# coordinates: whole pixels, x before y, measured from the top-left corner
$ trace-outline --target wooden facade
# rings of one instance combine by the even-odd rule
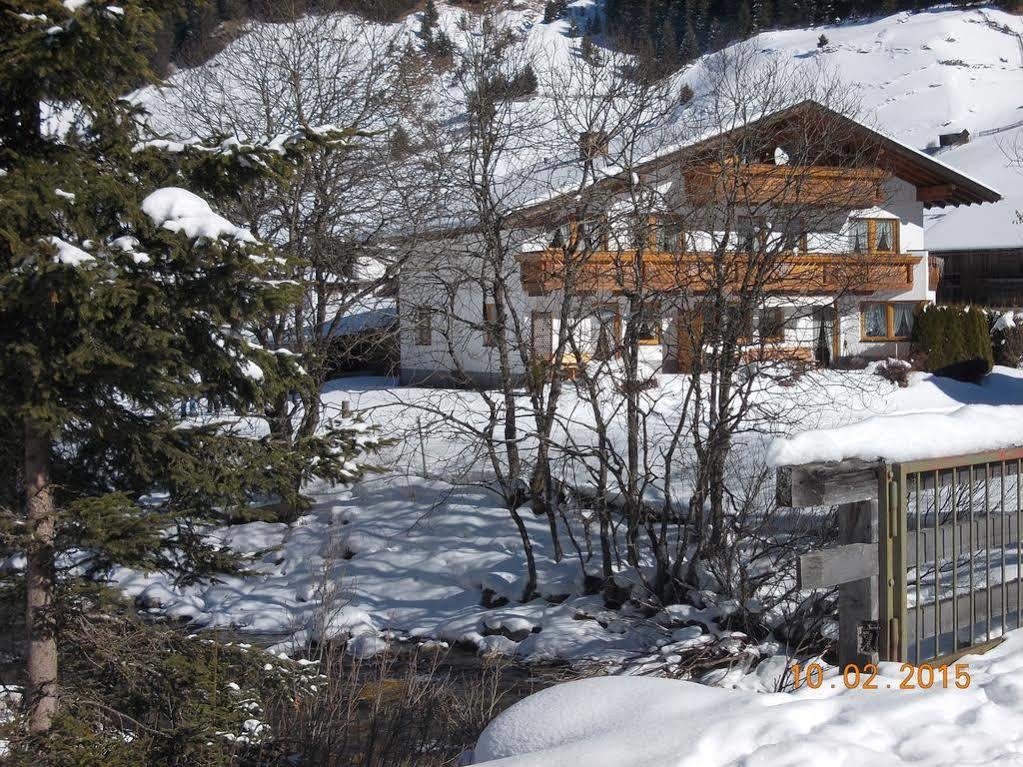
[[[992,307],[1015,308],[1023,307],[1023,247],[1017,248],[950,250],[931,254],[932,260],[937,254],[944,262],[944,268],[938,284],[938,303],[974,303]]]
[[[705,204],[716,200],[737,201],[745,205],[800,205],[857,208],[866,208],[881,204],[884,200],[884,181],[888,174],[879,168],[864,168],[782,165],[759,163],[729,164],[709,163],[686,170],[684,174],[688,199],[697,204]]]

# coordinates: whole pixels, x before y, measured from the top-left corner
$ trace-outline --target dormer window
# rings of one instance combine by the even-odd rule
[[[882,254],[899,252],[899,235],[898,220],[886,218],[853,218],[850,224],[850,248],[853,253],[864,254]]]

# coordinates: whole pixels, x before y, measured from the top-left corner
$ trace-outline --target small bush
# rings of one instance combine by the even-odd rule
[[[993,353],[987,318],[984,312],[978,308],[947,306],[927,306],[917,314],[913,332],[914,358],[917,365],[923,369],[936,374],[965,381],[977,382],[992,369]]]
[[[906,361],[895,359],[889,359],[878,364],[874,369],[875,374],[903,388],[908,387],[908,376],[912,366]]]
[[[991,324],[991,337],[995,363],[1001,365],[1017,368],[1023,365],[1023,317],[1013,312],[1008,312],[1004,314],[990,314]]]

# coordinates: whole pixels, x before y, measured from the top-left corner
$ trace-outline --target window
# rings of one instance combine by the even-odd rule
[[[595,251],[606,250],[608,246],[608,223],[606,217],[600,217],[584,221],[573,221],[562,224],[554,230],[549,243],[549,248],[564,249],[574,248],[580,250]]]
[[[556,249],[563,249],[568,247],[571,240],[571,227],[567,224],[563,224],[555,229],[550,241],[549,246]]]
[[[594,348],[594,358],[600,360],[608,360],[617,355],[620,332],[620,320],[617,306],[598,307],[593,313],[596,329]]]
[[[484,347],[493,347],[497,345],[498,337],[497,319],[496,304],[492,302],[484,302],[483,307],[483,343]]]
[[[915,308],[914,304],[904,303],[891,304],[892,318],[892,335],[896,338],[909,338],[912,334]]]
[[[766,228],[764,218],[760,216],[738,216],[736,227],[736,235],[739,251],[754,252],[764,245],[766,238]]]
[[[648,217],[644,216],[633,216],[629,219],[628,226],[628,241],[631,248],[638,249],[647,249],[650,245],[650,221]]]
[[[416,307],[415,316],[415,331],[416,345],[423,346],[428,346],[432,344],[432,315],[433,311],[430,307],[424,306]]]
[[[857,218],[851,220],[850,229],[850,248],[852,252],[860,254],[887,253],[899,253],[899,234],[898,221],[894,219],[875,219]]]
[[[861,331],[862,340],[869,341],[888,341],[907,340],[911,337],[914,323],[914,317],[918,304],[914,302],[899,302],[883,303],[877,302],[861,304]]]
[[[657,226],[657,248],[658,252],[667,253],[680,253],[684,252],[684,239],[682,221],[675,219],[658,219]]]
[[[874,303],[872,304],[864,304],[862,309],[863,325],[863,334],[864,338],[887,338],[888,334],[887,329],[887,304]]]
[[[640,307],[637,325],[637,342],[642,345],[655,345],[661,343],[661,316],[659,303],[655,301],[644,301]]]
[[[778,306],[761,310],[759,317],[758,334],[761,341],[770,342],[780,342],[784,341],[784,334],[786,322],[786,315],[784,310]]]
[[[793,252],[806,253],[808,249],[807,240],[807,234],[805,222],[800,218],[785,221],[782,226],[782,249]]]
[[[607,220],[603,218],[578,222],[575,229],[579,240],[578,247],[583,248],[590,252],[608,250],[608,229]]]

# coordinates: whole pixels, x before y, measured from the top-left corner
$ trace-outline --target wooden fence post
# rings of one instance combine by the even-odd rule
[[[841,583],[838,587],[839,636],[838,655],[840,669],[852,663],[861,668],[868,663],[878,664],[879,597],[877,574]],[[872,544],[876,546],[878,541],[878,501],[875,499],[844,504],[838,507],[839,545],[858,544]]]

